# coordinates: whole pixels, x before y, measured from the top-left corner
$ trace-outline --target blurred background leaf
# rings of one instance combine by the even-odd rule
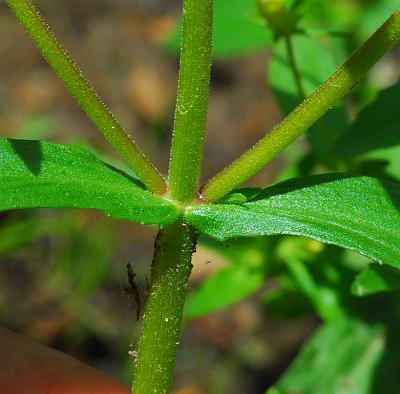
[[[357,296],[363,297],[380,292],[400,291],[400,271],[391,267],[383,266],[376,264],[371,264],[356,277],[352,285],[352,293]]]
[[[240,239],[229,242],[219,243],[210,239],[206,239],[201,243],[215,250],[215,254],[220,254],[229,260],[229,266],[222,268],[202,282],[199,288],[192,292],[188,298],[185,307],[185,316],[188,318],[195,318],[230,306],[245,299],[262,287],[265,282],[268,270],[268,262],[271,249],[271,240],[264,238],[247,239]],[[212,264],[211,260],[208,264]]]
[[[340,136],[335,143],[332,150],[338,157],[347,159],[366,154],[375,151],[400,145],[400,120],[398,114],[398,106],[397,104],[400,100],[400,83],[382,91],[374,102],[369,105],[358,115],[356,119]]]
[[[270,394],[288,394],[294,391],[309,393],[319,393],[323,392],[328,394],[351,393],[365,394],[370,393],[395,392],[398,384],[398,378],[394,372],[400,360],[397,350],[399,345],[398,335],[399,323],[396,317],[399,306],[399,296],[381,296],[364,300],[346,316],[328,322],[321,326],[310,340],[306,342],[297,358],[277,383],[266,392]]]
[[[306,343],[297,359],[276,385],[267,391],[268,394],[286,394],[297,392],[310,394],[319,393],[333,394],[346,393],[353,394],[370,393],[371,378],[378,363],[383,355],[385,348],[384,328],[379,325],[369,325],[353,319],[339,319],[326,324],[315,333],[311,340]]]
[[[224,58],[242,55],[256,51],[265,50],[272,43],[272,33],[267,29],[258,13],[255,0],[215,0],[214,7],[213,46],[213,54],[215,58]],[[166,47],[174,52],[179,53],[180,47],[180,27],[176,32],[166,43]]]
[[[301,85],[307,97],[334,72],[334,70],[341,64],[334,60],[332,49],[335,47],[326,39],[322,40],[305,36],[298,35],[292,37],[294,56],[301,79]],[[287,48],[284,41],[282,40],[275,45],[272,59],[269,65],[268,78],[268,84],[273,91],[283,113],[288,114],[301,102],[303,98],[298,90],[288,57]],[[308,140],[311,144],[315,152],[320,155],[325,152],[336,138],[340,132],[345,126],[347,120],[343,105],[339,103],[310,129],[307,135]]]

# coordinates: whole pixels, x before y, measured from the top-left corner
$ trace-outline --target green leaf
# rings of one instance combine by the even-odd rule
[[[255,0],[215,0],[214,9],[213,44],[213,54],[215,58],[231,57],[240,55],[259,50],[264,51],[272,41],[272,33],[263,23],[262,19],[258,16],[258,12]],[[176,32],[166,43],[167,48],[177,53],[180,51],[180,28]]]
[[[389,148],[376,150],[369,153],[365,156],[367,160],[376,161],[382,161],[386,162],[385,173],[392,177],[400,180],[400,145]]]
[[[358,40],[365,40],[376,28],[376,27],[381,25],[388,17],[390,15],[398,9],[399,5],[398,0],[373,0],[375,1],[370,1],[366,4],[360,5],[361,17],[358,18],[357,35]]]
[[[64,302],[75,316],[81,316],[82,307],[87,307],[87,298],[107,280],[107,273],[110,267],[112,253],[115,247],[116,235],[116,223],[104,217],[97,221],[98,227],[97,231],[91,232],[90,236],[86,235],[91,231],[92,223],[79,220],[78,212],[69,211],[62,215],[58,215],[57,237],[54,236],[52,252],[52,271],[47,281],[54,290],[63,298]]]
[[[339,32],[343,32],[347,31],[353,35],[353,40],[362,41],[366,40],[376,29],[379,26],[396,10],[399,4],[396,0],[369,0],[360,2],[356,1],[338,0],[334,2],[330,2],[318,0],[304,0],[299,8],[303,16],[304,27],[313,26],[324,29],[328,29]]]
[[[354,278],[355,271],[344,266],[341,262],[344,250],[330,245],[328,246],[311,239],[300,237],[285,237],[279,244],[277,251],[277,255],[284,264],[287,272],[282,276],[285,278],[290,275],[292,287],[308,299],[315,311],[321,319],[326,321],[335,319],[339,316],[348,313],[347,310],[353,303],[354,299],[348,291]]]
[[[306,95],[309,95],[334,72],[337,66],[333,59],[328,42],[300,35],[296,35],[291,38],[293,46],[295,61],[302,78],[302,82]],[[279,100],[283,110],[286,113],[292,110],[295,105],[300,101],[295,81],[288,57],[288,52],[284,40],[280,40],[275,45],[272,58],[269,65],[268,82],[270,86],[274,91],[283,93],[290,97],[292,101]],[[314,55],[319,52],[319,56]]]
[[[275,386],[267,391],[267,394],[289,394],[293,393],[312,394],[337,394],[341,393],[352,394],[367,394],[372,392],[374,374],[385,350],[385,332],[383,326],[377,324],[369,325],[356,319],[339,319],[324,325],[306,344],[298,357]],[[380,391],[383,392],[396,392],[395,391]]]
[[[376,261],[400,267],[400,185],[386,181],[367,177],[353,177],[343,174],[327,174],[296,179],[263,189],[259,189],[258,195],[242,205],[222,204],[210,206],[205,205],[192,207],[187,210],[186,219],[203,233],[220,240],[231,238],[281,234],[300,235],[353,250],[367,256]]]
[[[381,266],[376,264],[372,264],[357,276],[352,285],[352,292],[354,295],[362,297],[381,292],[400,291],[400,270],[387,266]]]
[[[377,99],[360,113],[358,117],[338,139],[333,148],[333,152],[337,157],[346,159],[380,149],[400,145],[400,135],[399,131],[400,125],[400,119],[397,105],[400,100],[400,84],[396,84],[380,93]]]
[[[303,16],[303,21],[306,26],[313,25],[320,28],[325,28],[342,31],[347,29],[354,24],[355,20],[358,21],[359,14],[356,2],[345,0],[337,0],[334,2],[329,2],[318,0],[306,0],[301,2],[300,11]],[[361,7],[366,8],[367,5],[363,3]]]
[[[271,289],[264,297],[263,302],[268,315],[276,319],[283,320],[294,320],[312,313],[312,309],[308,299],[301,293],[294,289],[283,287],[280,287]]]
[[[348,310],[348,314],[324,324],[306,343],[298,356],[274,387],[267,391],[268,394],[289,394],[293,393],[310,394],[369,394],[394,393],[398,391],[398,366],[400,362],[400,354],[398,350],[400,345],[398,312],[400,304],[400,293],[374,295],[367,299],[353,298],[357,303]]]
[[[243,300],[261,288],[265,281],[267,270],[267,264],[271,250],[269,239],[263,238],[251,238],[249,239],[240,239],[224,243],[216,242],[209,239],[200,239],[201,243],[214,250],[216,254],[221,255],[229,261],[230,265],[219,270],[214,274],[208,278],[189,296],[185,306],[185,315],[189,318],[195,318],[225,308]]]
[[[338,46],[324,40],[319,40],[305,36],[297,35],[292,37],[294,56],[297,67],[301,78],[301,82],[306,96],[311,95],[335,70],[338,64],[333,59],[332,51]],[[268,82],[284,114],[288,114],[302,101],[300,98],[288,57],[288,52],[284,40],[280,40],[276,45],[274,49],[274,55],[269,65]],[[321,119],[308,133],[308,137],[315,149],[319,151],[328,148],[337,137],[339,132],[346,124],[346,117],[343,106],[344,105],[338,104]],[[314,56],[317,52],[320,56]]]
[[[83,149],[72,146],[40,141],[35,141],[0,139],[0,211],[23,208],[76,208],[93,209],[102,211],[107,215],[120,220],[136,221],[146,224],[166,225],[174,221],[178,215],[178,209],[170,202],[147,191],[138,181],[98,160],[95,156]]]
[[[189,318],[196,318],[215,311],[220,310],[241,301],[252,294],[256,291],[261,288],[265,280],[264,268],[258,267],[236,266],[235,265],[225,268],[223,268],[211,277],[206,280],[202,285],[188,300],[185,306],[185,316]]]

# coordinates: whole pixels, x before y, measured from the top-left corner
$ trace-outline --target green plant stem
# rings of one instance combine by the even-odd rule
[[[138,357],[136,361],[133,390],[135,394],[163,394],[169,392],[177,347],[179,342],[182,320],[183,309],[188,280],[191,270],[191,258],[196,242],[196,235],[193,230],[181,221],[177,222],[159,231],[155,244],[155,252],[152,267],[150,285],[145,313],[142,333],[139,346]]]
[[[254,146],[230,165],[215,176],[205,185],[202,191],[202,198],[207,202],[216,202],[236,187],[240,185],[259,171],[271,160],[276,156],[327,112],[336,102],[343,98],[373,65],[390,49],[400,40],[400,10],[397,10],[370,38],[367,42],[357,49],[346,63],[342,66],[307,99],[303,102],[277,126]]]
[[[125,131],[102,101],[94,89],[89,83],[82,72],[64,49],[32,3],[28,0],[6,0],[10,8],[44,57],[81,107],[87,114],[106,139],[134,171],[142,182],[147,186],[150,191],[160,194],[165,193],[166,185],[164,179],[148,160]]]
[[[211,44],[213,0],[184,0],[183,9],[182,47],[181,51],[180,68],[177,99],[169,173],[169,193],[172,198],[183,203],[192,201],[196,196],[199,184],[203,150],[204,132],[208,103],[211,62]]]
[[[284,38],[288,57],[290,67],[292,71],[296,86],[299,99],[304,100],[306,96],[304,88],[302,83],[302,79],[298,68],[294,52],[293,45],[292,37],[290,35],[286,35]]]

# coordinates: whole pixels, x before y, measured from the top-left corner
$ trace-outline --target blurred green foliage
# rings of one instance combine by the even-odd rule
[[[333,320],[321,327],[305,345],[296,360],[290,367],[276,386],[268,390],[266,394],[305,393],[309,394],[326,393],[369,393],[376,394],[386,392],[395,392],[398,382],[398,378],[394,372],[394,365],[400,361],[400,357],[394,349],[399,345],[398,340],[392,336],[393,330],[398,330],[398,325],[386,327],[384,322],[376,321],[366,322],[353,317]]]
[[[389,267],[376,264],[371,264],[357,276],[352,285],[352,293],[357,296],[366,296],[377,293],[383,292],[400,291],[400,274],[399,270]]]
[[[223,58],[241,55],[263,49],[268,47],[272,40],[272,34],[263,25],[262,19],[259,17],[255,1],[253,0],[216,0],[214,4],[213,50],[214,57]],[[178,27],[175,34],[166,42],[166,47],[172,51],[179,52],[180,48],[180,27]]]
[[[206,238],[201,238],[201,244],[213,251],[218,255],[225,257],[230,263],[230,265],[217,271],[214,275],[210,277],[193,293],[188,297],[185,307],[185,316],[188,318],[196,318],[206,314],[228,307],[249,296],[261,288],[268,276],[267,270],[270,268],[269,260],[272,247],[270,239],[260,238],[238,239],[233,242],[218,243],[212,239]]]

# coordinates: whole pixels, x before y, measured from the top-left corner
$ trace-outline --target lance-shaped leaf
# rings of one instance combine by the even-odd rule
[[[97,159],[94,155],[83,149],[73,146],[40,141],[35,141],[0,139],[0,211],[22,208],[78,208],[93,209],[102,211],[107,215],[121,220],[136,221],[146,224],[167,225],[178,217],[178,209],[168,201],[149,192],[137,180]]]
[[[265,274],[261,266],[253,268],[239,265],[240,266],[230,266],[220,270],[206,281],[193,295],[189,297],[185,306],[185,316],[188,318],[197,318],[207,314],[213,312],[226,308],[241,301],[261,288],[265,280]]]
[[[400,185],[390,182],[367,177],[357,176],[352,177],[344,174],[326,174],[291,180],[265,189],[252,189],[242,190],[241,194],[248,196],[248,202],[240,204],[224,204],[195,206],[187,210],[186,215],[187,221],[206,234],[222,241],[229,238],[281,234],[300,235],[353,250],[367,256],[376,261],[400,267]]]
[[[400,119],[398,115],[398,103],[400,99],[400,82],[381,92],[377,99],[371,104],[361,111],[358,117],[338,139],[334,145],[332,151],[337,157],[346,159],[371,152],[400,145],[400,135],[399,131],[400,125]]]
[[[353,294],[357,296],[362,297],[381,292],[400,291],[400,270],[387,266],[383,266],[376,264],[371,264],[357,276],[352,285],[351,289]]]
[[[352,394],[362,394],[384,392],[396,392],[396,385],[394,376],[384,382],[379,375],[379,368],[388,367],[388,363],[383,357],[386,346],[390,346],[387,342],[384,326],[377,324],[370,325],[355,319],[349,320],[339,319],[321,327],[305,345],[296,359],[273,388],[268,389],[266,394],[290,394],[294,393],[311,394],[337,394],[341,393]],[[375,391],[377,385],[374,379],[384,384],[384,386],[380,386],[383,391]]]

